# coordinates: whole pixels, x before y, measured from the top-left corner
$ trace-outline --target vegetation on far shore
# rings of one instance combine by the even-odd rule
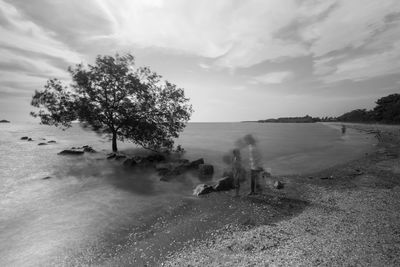
[[[263,123],[303,123],[326,122],[352,122],[375,123],[396,124],[400,124],[400,94],[392,94],[381,98],[376,101],[376,105],[373,109],[369,110],[363,109],[359,109],[353,110],[342,115],[337,117],[312,117],[308,115],[301,117],[286,117],[275,119],[271,119],[259,120],[256,122]]]

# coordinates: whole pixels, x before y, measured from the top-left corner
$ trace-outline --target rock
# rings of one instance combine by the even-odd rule
[[[198,167],[202,164],[204,164],[204,159],[202,158],[199,159],[191,162],[188,165],[189,168],[195,169],[200,168]]]
[[[55,140],[51,140],[46,143],[56,143],[56,141]],[[45,139],[44,138],[44,140],[45,140]]]
[[[119,154],[118,153],[115,157],[116,160],[125,159],[126,157],[126,155]]]
[[[33,141],[33,139],[32,138],[28,138],[27,141]]]
[[[6,120],[0,120],[0,123],[10,123],[10,121]]]
[[[166,160],[165,156],[161,154],[153,154],[155,155],[150,155],[145,158],[150,162],[161,162]]]
[[[175,161],[179,164],[188,165],[189,165],[190,161],[186,159],[179,159]]]
[[[235,188],[234,185],[234,181],[233,177],[228,177],[230,176],[226,177],[225,177],[218,180],[216,185],[213,187],[215,191],[225,191],[230,190]]]
[[[48,145],[47,144],[47,143],[39,143],[38,146]]]
[[[135,159],[131,158],[127,158],[123,163],[124,166],[127,166],[132,167],[137,165],[137,163]]]
[[[214,167],[212,165],[208,164],[200,164],[199,167],[199,178],[202,180],[208,179],[212,178],[212,176],[214,172]]]
[[[66,149],[68,150],[64,150],[58,153],[60,155],[80,155],[84,154],[84,151],[83,150],[73,149]]]
[[[116,157],[116,154],[114,153],[109,153],[111,154],[107,154],[107,159],[112,159]]]
[[[47,176],[43,178],[41,179],[43,180],[47,180],[53,178],[51,176]]]
[[[21,137],[20,140],[28,140],[29,137],[27,136],[23,136],[25,137]]]
[[[284,184],[283,183],[279,181],[275,181],[274,184],[274,188],[278,189],[282,189],[284,186]]]
[[[205,184],[201,184],[197,185],[195,189],[193,191],[193,195],[199,196],[202,195],[210,193],[215,191],[213,187],[209,185]]]
[[[92,153],[96,153],[98,152],[91,147],[89,146],[86,147],[83,147],[84,152]]]
[[[233,172],[229,170],[225,170],[222,175],[222,177],[229,177],[233,179]]]

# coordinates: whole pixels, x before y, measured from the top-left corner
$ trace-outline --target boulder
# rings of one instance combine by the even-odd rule
[[[21,137],[20,140],[28,140],[29,137],[27,136],[23,136],[25,137]]]
[[[228,177],[230,176],[219,179],[214,187],[213,187],[215,191],[225,191],[230,190],[235,188],[234,185],[234,181],[233,177]]]
[[[84,154],[84,151],[83,150],[73,149],[67,149],[65,150],[64,150],[58,153],[60,155],[80,155]]]
[[[27,141],[33,141],[33,139],[32,138],[28,138]]]
[[[229,170],[225,170],[223,173],[222,177],[229,177],[233,179],[233,172]]]
[[[200,164],[199,167],[199,178],[202,180],[211,179],[214,172],[214,168],[213,165],[207,164]]]
[[[187,159],[179,159],[175,161],[179,164],[189,165],[190,161]]]
[[[213,187],[209,185],[205,184],[201,184],[197,185],[195,189],[193,191],[193,195],[199,196],[202,195],[210,193],[215,191]]]
[[[136,163],[135,159],[131,158],[127,158],[123,163],[124,166],[127,166],[132,167],[137,165],[137,161]]]
[[[205,159],[201,158],[200,159],[193,161],[188,164],[188,167],[192,169],[198,169],[201,164],[204,164],[204,160]]]
[[[116,160],[125,159],[126,157],[126,155],[119,154],[118,153],[115,157]]]
[[[51,140],[46,143],[56,143],[56,141],[55,140]],[[44,140],[45,140],[45,139],[44,138]]]
[[[38,145],[40,146],[47,145],[47,143],[39,143]]]
[[[150,155],[145,158],[150,162],[161,162],[166,160],[165,156],[161,154],[152,154],[154,155]]]
[[[283,183],[279,181],[275,181],[274,184],[274,188],[278,189],[282,189],[284,186],[284,184]]]
[[[114,153],[109,153],[111,154],[107,154],[107,159],[112,159],[116,157],[116,154]]]
[[[0,120],[0,123],[10,123],[10,121],[6,120]]]
[[[92,153],[96,153],[97,151],[92,148],[93,147],[88,146],[87,147],[83,147],[84,152]]]

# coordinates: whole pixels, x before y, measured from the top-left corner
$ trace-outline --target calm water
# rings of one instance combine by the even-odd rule
[[[192,188],[199,181],[194,177],[168,182],[160,182],[158,176],[152,172],[138,173],[122,169],[119,162],[104,160],[104,154],[109,152],[111,146],[108,141],[90,132],[85,131],[76,126],[64,132],[56,128],[36,125],[0,124],[0,266],[36,266],[63,262],[72,255],[84,253],[86,258],[96,257],[90,248],[107,246],[106,239],[116,233],[142,225],[150,215],[154,216],[172,207],[184,198],[196,199],[190,196]],[[216,168],[215,178],[219,177],[225,167],[222,157],[232,149],[236,140],[246,134],[252,133],[257,139],[264,166],[272,169],[272,173],[280,175],[295,173],[306,173],[318,170],[359,157],[371,149],[374,141],[370,138],[350,130],[343,137],[338,128],[321,124],[268,124],[246,123],[194,123],[189,125],[176,144],[182,144],[187,152],[185,156],[189,159],[204,158],[206,162],[214,164]],[[101,153],[81,156],[58,156],[58,152],[63,149],[87,144],[91,145]],[[58,141],[57,143],[38,147],[41,138]],[[134,151],[133,145],[128,143],[120,144],[119,148],[123,151]],[[30,142],[19,140],[23,136],[33,137],[34,141]],[[246,159],[246,150],[242,155]],[[42,179],[48,176],[52,178]]]

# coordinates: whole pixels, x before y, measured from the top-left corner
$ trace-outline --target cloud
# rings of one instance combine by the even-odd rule
[[[325,82],[330,83],[345,80],[361,81],[392,74],[399,73],[400,67],[400,40],[399,42],[394,43],[392,49],[386,51],[374,53],[356,58],[339,62],[335,64],[330,64],[331,59],[326,61],[322,60],[316,63],[317,68],[316,74],[322,74],[321,79]]]
[[[40,27],[36,24],[28,19],[16,8],[12,5],[0,0],[0,12],[2,19],[0,23],[0,86],[3,93],[12,94],[13,89],[16,95],[21,94],[17,91],[25,92],[32,91],[45,82],[46,78],[55,77],[64,79],[68,76],[66,70],[68,64],[78,63],[82,57],[63,43],[54,38],[54,34]]]
[[[367,43],[376,32],[385,27],[385,17],[389,14],[400,11],[400,2],[396,0],[367,1],[361,0],[337,0],[334,8],[324,20],[308,25],[301,30],[301,34],[305,41],[310,41],[312,44],[309,50],[317,57],[325,55],[334,51],[337,51],[348,47],[357,48]]]
[[[254,77],[249,81],[249,83],[258,84],[280,84],[292,78],[293,77],[293,73],[289,71],[283,71],[281,72],[275,72],[267,73],[267,74]]]

